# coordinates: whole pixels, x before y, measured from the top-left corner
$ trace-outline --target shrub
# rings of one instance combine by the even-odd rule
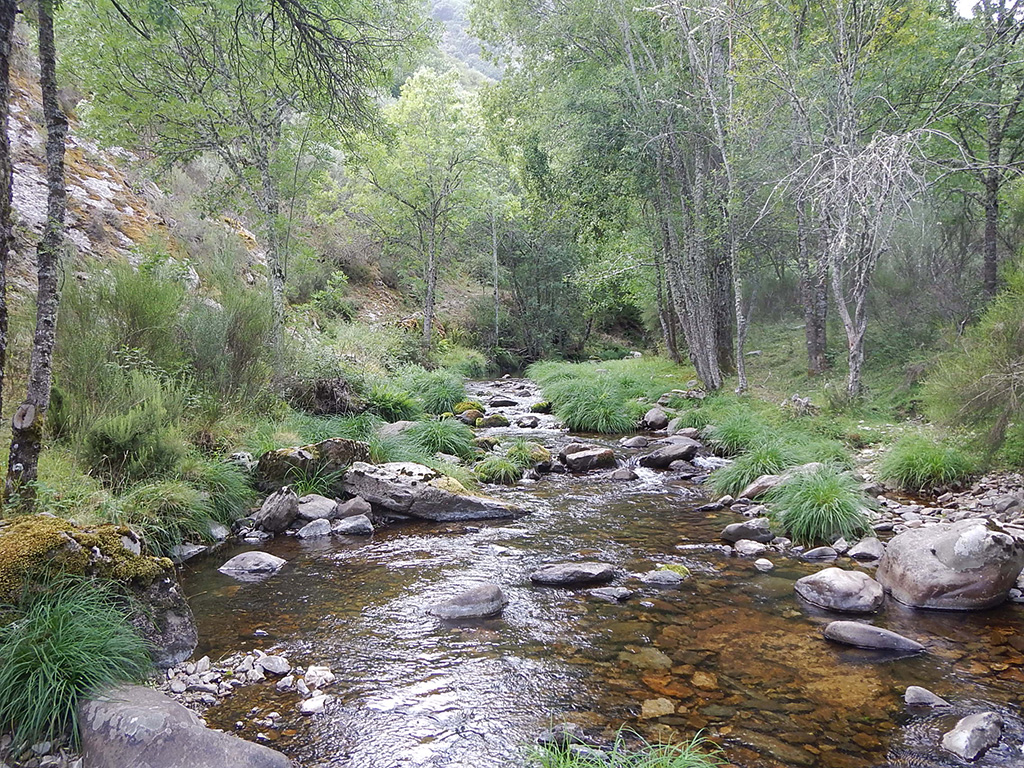
[[[418,399],[427,413],[440,414],[451,412],[456,404],[465,400],[466,394],[462,378],[456,374],[446,370],[417,372],[411,375],[407,382],[411,391],[415,392]]]
[[[509,485],[514,485],[522,478],[523,468],[504,456],[491,455],[477,463],[474,468],[475,473],[479,480],[486,483],[493,483]]]
[[[974,462],[960,450],[929,439],[922,434],[904,436],[888,451],[881,461],[879,471],[881,478],[909,491],[930,491],[943,486],[959,484],[975,471]]]
[[[22,746],[67,735],[77,744],[77,708],[80,700],[113,684],[144,679],[151,664],[146,646],[117,605],[117,599],[110,587],[92,581],[65,575],[50,582],[28,588],[19,605],[13,609],[14,620],[0,629],[0,720],[0,728],[13,730],[16,743]]]
[[[438,452],[457,456],[464,459],[472,456],[474,452],[473,439],[474,433],[468,426],[452,418],[444,418],[439,420],[429,420],[416,423],[404,431],[403,435],[409,442],[428,456],[432,456]]]
[[[175,545],[188,540],[195,541],[210,540],[209,524],[213,518],[213,509],[209,495],[180,480],[167,480],[133,486],[120,500],[121,508],[115,515],[116,522],[126,525],[138,533],[151,553],[166,556]]]
[[[178,466],[177,473],[185,482],[209,496],[208,509],[212,517],[218,522],[229,524],[242,515],[257,498],[246,473],[238,466],[222,461],[208,458],[195,454],[189,454]]]
[[[772,507],[771,517],[796,543],[803,545],[830,544],[841,537],[853,540],[869,533],[871,529],[867,517],[862,510],[870,503],[861,490],[858,482],[851,474],[826,465],[816,471],[796,473],[767,493],[766,500]]]
[[[377,382],[371,386],[366,398],[368,410],[386,421],[391,422],[416,419],[422,414],[422,407],[419,401],[407,391],[393,384],[385,382]]]
[[[699,734],[684,744],[652,744],[638,737],[632,746],[626,732],[620,731],[611,747],[595,755],[557,748],[536,748],[531,751],[532,759],[543,768],[719,768],[728,765],[717,746],[704,738]]]
[[[481,379],[485,377],[490,369],[489,361],[481,352],[448,342],[442,341],[436,354],[436,363],[441,367],[454,372],[463,377],[470,379]]]
[[[760,475],[775,474],[802,462],[802,455],[790,445],[777,441],[771,441],[755,447],[748,452],[740,456],[730,464],[713,471],[708,480],[708,487],[717,495],[737,495]]]

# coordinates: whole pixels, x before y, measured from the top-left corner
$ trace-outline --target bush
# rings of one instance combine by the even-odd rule
[[[402,433],[405,439],[426,455],[432,456],[438,452],[457,456],[464,459],[471,457],[474,453],[473,439],[475,434],[468,426],[452,418],[444,418],[439,420],[431,420],[419,422],[411,426]]]
[[[782,442],[772,441],[755,447],[748,452],[740,456],[727,466],[717,469],[710,475],[707,485],[718,496],[729,495],[736,496],[752,482],[762,475],[777,474],[786,469],[802,462],[803,456],[792,447]]]
[[[772,507],[771,518],[797,543],[806,546],[821,544],[827,545],[842,537],[852,541],[869,533],[871,529],[867,517],[862,510],[870,503],[861,490],[858,482],[852,475],[831,466],[826,465],[816,471],[796,473],[767,493],[766,500]]]
[[[388,422],[417,419],[422,413],[422,405],[412,394],[397,386],[387,382],[377,382],[372,384],[366,397],[368,410]]]
[[[420,402],[424,411],[428,413],[437,415],[451,412],[456,404],[465,400],[466,394],[462,378],[456,374],[446,370],[430,371],[421,370],[413,372],[407,376],[406,384]]]
[[[494,483],[508,485],[514,485],[521,479],[524,469],[508,458],[503,456],[492,455],[482,460],[474,466],[474,471],[479,480],[486,483]]]
[[[531,751],[531,758],[542,768],[719,768],[728,765],[722,756],[719,748],[698,734],[689,742],[681,744],[653,744],[638,738],[632,746],[625,731],[620,731],[610,749],[594,755],[556,748],[536,748]]]
[[[16,744],[22,746],[67,735],[77,744],[77,708],[80,700],[111,685],[127,681],[143,680],[149,670],[150,660],[146,646],[117,605],[117,599],[110,587],[93,581],[63,576],[47,583],[28,588],[19,605],[13,609],[14,620],[0,629],[0,728],[13,731]]]
[[[905,490],[917,492],[934,490],[944,486],[959,484],[970,476],[976,469],[974,462],[960,450],[929,439],[922,434],[904,436],[887,452],[880,463],[879,474],[882,479],[896,484]]]
[[[443,340],[439,345],[436,355],[436,362],[439,367],[450,370],[465,378],[472,379],[482,379],[486,377],[491,367],[489,361],[481,352],[448,342]]]

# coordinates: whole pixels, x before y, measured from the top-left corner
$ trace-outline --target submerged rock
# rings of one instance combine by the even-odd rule
[[[217,569],[227,575],[238,577],[240,575],[265,575],[275,572],[288,561],[282,558],[260,551],[250,551],[242,553],[231,558]]]
[[[958,721],[954,728],[943,735],[941,743],[943,749],[969,761],[973,761],[990,748],[997,744],[1002,734],[1003,726],[1002,716],[995,712],[983,712],[965,717]]]
[[[974,610],[992,607],[1005,601],[1024,565],[1024,544],[986,520],[969,519],[954,523],[942,523],[934,526],[910,529],[891,539],[879,564],[876,577],[895,599],[902,603],[916,607],[952,610]]]
[[[889,630],[855,621],[835,621],[827,625],[824,631],[824,635],[827,639],[853,646],[870,649],[887,650],[908,653],[916,653],[924,651],[925,647],[919,643]]]
[[[500,587],[494,584],[482,584],[460,594],[452,599],[431,606],[427,609],[428,613],[442,619],[449,619],[485,618],[498,615],[508,602]]]
[[[848,571],[835,567],[830,567],[795,581],[795,589],[798,595],[814,605],[830,610],[851,613],[873,613],[880,608],[884,600],[884,590],[879,583],[866,574],[858,571]]]
[[[600,599],[615,603],[624,601],[632,597],[634,593],[629,589],[622,587],[600,587],[589,590],[588,594]]]
[[[615,566],[607,563],[593,562],[585,563],[563,563],[544,566],[531,574],[530,578],[534,583],[557,586],[565,586],[593,582],[606,582],[612,580],[615,575]]]
[[[765,516],[748,520],[727,525],[721,533],[721,538],[728,542],[735,543],[742,540],[749,540],[762,543],[769,543],[776,537],[770,529],[770,521]]]

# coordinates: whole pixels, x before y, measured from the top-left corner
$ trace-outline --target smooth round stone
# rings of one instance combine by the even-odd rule
[[[630,598],[634,593],[629,589],[622,587],[600,587],[588,591],[588,594],[600,599],[613,603],[622,602]]]
[[[943,749],[957,755],[965,760],[972,761],[976,759],[983,753],[998,743],[1003,731],[1003,719],[997,712],[983,712],[961,718],[953,729],[943,735],[941,742]]]
[[[806,560],[826,560],[835,559],[839,556],[837,552],[833,547],[824,546],[811,549],[803,554],[803,558]]]
[[[760,558],[755,560],[753,564],[758,571],[765,572],[771,571],[775,568],[774,564],[769,560],[764,558]]]
[[[830,610],[853,613],[872,613],[880,608],[884,600],[884,590],[879,583],[866,574],[858,571],[847,571],[834,566],[796,580],[794,587],[798,595],[814,605]]]
[[[915,653],[924,651],[925,647],[919,643],[889,630],[855,621],[835,621],[826,626],[823,634],[827,639],[853,646],[871,649],[897,651],[907,653]]]
[[[556,586],[567,586],[591,582],[606,582],[612,580],[615,575],[615,566],[607,563],[595,562],[585,562],[583,563],[561,563],[544,566],[531,574],[530,579],[535,583]]]
[[[768,548],[766,544],[748,539],[742,539],[735,543],[734,548],[737,555],[744,557],[755,557],[765,552]]]
[[[908,686],[904,695],[904,700],[907,705],[936,707],[949,706],[949,702],[928,690],[919,686]]]
[[[275,572],[288,561],[262,551],[250,551],[235,556],[223,564],[217,570],[228,575],[245,574],[267,574]]]
[[[486,618],[499,614],[508,602],[500,587],[494,584],[481,584],[462,593],[450,600],[430,606],[426,612],[439,618],[446,619]]]
[[[658,586],[677,586],[685,580],[685,576],[673,570],[667,569],[659,569],[645,572],[639,578],[646,584]]]

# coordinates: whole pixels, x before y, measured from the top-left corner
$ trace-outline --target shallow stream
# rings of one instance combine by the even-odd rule
[[[525,748],[550,723],[572,721],[596,732],[628,725],[651,739],[691,736],[702,729],[736,766],[832,768],[965,765],[931,746],[966,710],[995,709],[1007,715],[1009,727],[1000,745],[973,766],[1024,766],[1019,716],[1024,699],[1024,607],[1013,605],[966,615],[912,610],[890,601],[873,622],[925,643],[928,653],[909,658],[884,657],[831,644],[820,636],[824,624],[836,618],[797,600],[792,582],[822,567],[774,555],[775,571],[760,574],[749,560],[732,557],[713,547],[723,526],[740,518],[732,512],[699,512],[700,488],[666,474],[638,468],[637,481],[614,482],[601,474],[545,476],[541,481],[487,490],[531,511],[517,520],[466,524],[402,523],[383,528],[368,539],[334,537],[308,541],[279,536],[263,548],[290,561],[279,573],[260,583],[240,583],[215,571],[227,558],[252,546],[227,549],[189,569],[183,580],[199,625],[201,654],[216,658],[238,650],[279,648],[296,664],[328,664],[340,679],[330,690],[337,698],[325,714],[304,718],[297,713],[297,693],[277,694],[272,682],[245,687],[205,714],[212,725],[256,737],[252,720],[278,710],[283,727],[263,734],[301,765],[355,768],[514,768],[525,765]],[[531,586],[529,573],[545,562],[586,559],[615,563],[622,575],[613,583],[636,590],[630,601],[612,605],[585,591]],[[425,607],[485,580],[501,585],[510,603],[498,619],[450,623],[426,615]],[[936,717],[906,712],[901,696],[907,685],[922,685],[963,708]],[[662,564],[685,564],[693,575],[678,588],[646,586],[635,576]],[[643,701],[668,699],[676,713],[642,720]],[[567,438],[542,424],[542,430],[521,430],[550,445]],[[521,382],[500,382],[501,391]]]

